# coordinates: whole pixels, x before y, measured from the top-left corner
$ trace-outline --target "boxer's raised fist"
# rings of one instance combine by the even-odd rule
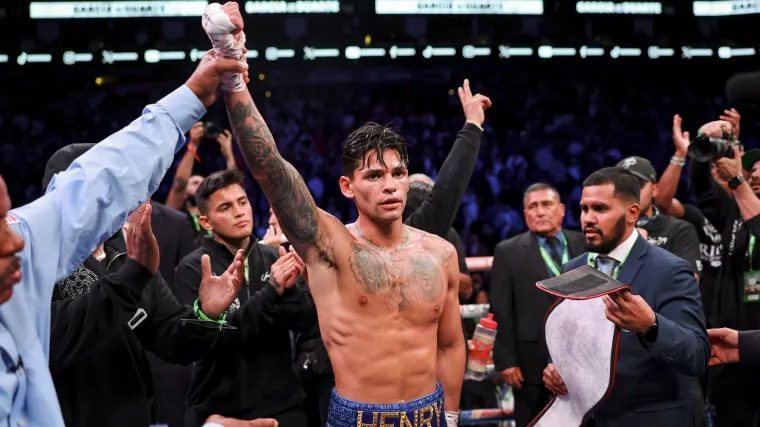
[[[212,49],[202,57],[196,70],[186,83],[187,87],[198,97],[205,107],[208,107],[214,103],[220,94],[219,89],[223,73],[231,73],[242,74],[243,80],[248,83],[248,64],[235,59],[219,58]]]

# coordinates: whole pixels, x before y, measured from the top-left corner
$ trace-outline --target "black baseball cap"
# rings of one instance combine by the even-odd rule
[[[43,193],[46,191],[54,175],[60,172],[67,170],[72,163],[79,157],[90,149],[96,145],[93,143],[77,143],[65,146],[54,153],[47,162],[42,183],[42,189]]]
[[[742,157],[742,168],[748,172],[751,172],[753,167],[760,159],[760,149],[751,149],[746,151],[745,151]]]
[[[636,156],[629,156],[620,161],[616,166],[625,169],[643,181],[648,181],[653,183],[657,183],[657,175],[655,170],[650,161],[642,157]]]

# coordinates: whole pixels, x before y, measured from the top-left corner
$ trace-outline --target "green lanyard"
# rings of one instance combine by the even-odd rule
[[[749,267],[750,271],[753,271],[752,265],[753,263],[754,254],[756,239],[754,235],[750,230],[749,245]]]
[[[539,245],[539,250],[544,261],[547,266],[555,277],[561,275],[561,264],[559,267],[554,260],[546,251],[543,246],[544,245]],[[561,259],[562,265],[566,264],[569,260],[569,255],[567,241],[563,233],[563,250]]]
[[[212,232],[209,230],[203,230],[199,223],[199,221],[198,216],[192,213],[190,213],[190,215],[194,223],[194,224],[196,231],[201,232],[202,230],[206,232],[209,236],[212,236]]]
[[[246,283],[250,283],[249,276],[249,266],[248,255],[247,253],[244,259],[244,273],[246,281]]]
[[[613,269],[613,273],[612,277],[616,280],[622,267],[624,263],[627,259],[633,247],[632,245],[631,247],[617,266]],[[596,259],[598,255],[597,253],[589,252],[587,261],[588,265],[594,268],[597,268],[596,263]]]

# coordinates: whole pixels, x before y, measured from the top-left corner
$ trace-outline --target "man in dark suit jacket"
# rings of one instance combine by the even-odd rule
[[[558,275],[563,263],[583,252],[583,237],[580,233],[561,229],[565,211],[557,190],[546,184],[539,183],[529,186],[524,195],[524,214],[529,231],[502,242],[496,246],[490,284],[491,300],[491,309],[498,324],[498,329],[493,355],[496,370],[500,371],[502,377],[514,390],[516,427],[525,427],[548,403],[551,394],[544,388],[542,377],[548,355],[544,335],[544,316],[555,298],[537,289],[536,282]]]
[[[630,286],[632,291],[623,291],[604,297],[607,318],[621,328],[614,385],[608,399],[595,415],[596,427],[625,427],[694,426],[688,378],[702,375],[706,370],[710,355],[710,343],[706,333],[700,293],[694,274],[687,262],[663,249],[650,244],[634,230],[639,214],[640,183],[635,176],[621,168],[606,168],[592,174],[585,180],[581,203],[581,221],[589,254],[584,254],[566,264],[563,270],[568,271],[590,263],[601,271]],[[552,392],[564,394],[574,392],[566,389],[555,366],[550,363],[544,371],[544,383]]]

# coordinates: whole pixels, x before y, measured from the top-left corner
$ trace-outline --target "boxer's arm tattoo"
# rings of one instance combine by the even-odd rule
[[[322,257],[321,240],[318,230],[318,210],[303,179],[292,165],[284,160],[277,149],[275,141],[262,116],[251,99],[246,102],[239,101],[229,108],[230,121],[245,161],[269,200],[282,228],[294,242],[310,244],[317,247]]]

